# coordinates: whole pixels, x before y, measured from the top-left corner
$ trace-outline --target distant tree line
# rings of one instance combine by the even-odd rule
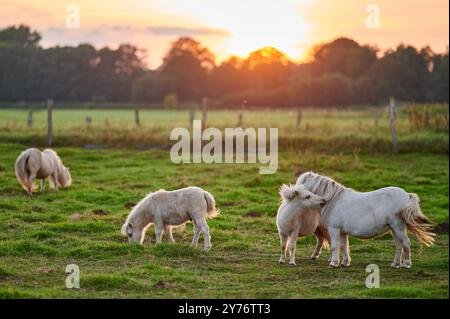
[[[154,70],[147,69],[144,64],[142,50],[130,44],[124,44],[115,49],[106,48],[97,49],[89,44],[81,44],[77,47],[61,46],[42,48],[39,44],[41,37],[39,33],[23,25],[0,29],[0,101],[41,101],[49,98],[59,101],[92,101],[162,103],[167,97],[184,102],[198,102],[204,97],[211,98],[215,105],[226,107],[239,107],[244,101],[251,106],[337,106],[386,103],[390,95],[404,101],[449,103],[449,60],[448,51],[444,54],[436,54],[428,47],[420,49],[402,44],[382,54],[374,47],[359,44],[351,39],[341,38],[314,47],[308,62],[294,63],[283,53],[272,47],[266,47],[253,52],[245,59],[231,57],[218,65],[213,53],[194,39],[183,37],[174,42],[164,58],[161,66]]]

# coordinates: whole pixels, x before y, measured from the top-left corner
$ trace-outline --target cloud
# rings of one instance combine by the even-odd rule
[[[141,27],[130,25],[100,25],[92,27],[85,27],[81,24],[80,29],[72,29],[52,26],[42,30],[42,39],[41,43],[45,47],[60,45],[66,45],[75,46],[81,43],[89,43],[97,47],[109,46],[113,48],[124,43],[131,43],[147,51],[146,63],[151,67],[157,67],[170,45],[176,38],[188,36],[196,38],[206,45],[219,41],[228,37],[229,33],[223,30],[204,28],[191,28],[168,26],[147,26]]]
[[[230,34],[225,30],[206,28],[190,28],[184,27],[162,26],[149,26],[142,28],[127,25],[125,26],[113,26],[112,29],[118,31],[144,32],[148,32],[155,35],[160,36],[215,36],[229,36]]]

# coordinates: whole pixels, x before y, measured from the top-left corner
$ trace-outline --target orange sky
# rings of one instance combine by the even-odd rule
[[[312,45],[343,35],[348,36],[364,44],[376,45],[383,50],[394,47],[401,42],[420,47],[430,45],[434,51],[443,52],[447,50],[449,34],[449,0],[443,0],[365,0],[170,0],[66,0],[0,0],[0,28],[14,24],[25,23],[40,31],[43,36],[42,45],[47,46],[58,44],[75,45],[82,42],[88,42],[98,46],[108,45],[114,47],[121,43],[131,42],[147,50],[147,64],[151,67],[157,67],[171,42],[180,36],[190,36],[196,38],[209,47],[221,60],[232,54],[244,56],[254,50],[266,45],[274,46],[288,54],[291,59],[298,60],[303,59]],[[80,11],[80,29],[69,29],[65,27],[66,5],[71,3],[79,5]],[[380,8],[380,29],[369,29],[366,25],[366,5],[373,3]]]

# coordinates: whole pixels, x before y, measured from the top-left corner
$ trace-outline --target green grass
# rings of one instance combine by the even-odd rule
[[[14,161],[25,145],[4,142],[0,147],[0,297],[7,298],[287,298],[448,298],[449,273],[448,263],[449,253],[448,234],[440,234],[435,245],[418,256],[418,242],[412,238],[413,268],[409,270],[387,268],[395,252],[395,245],[389,234],[373,240],[350,239],[353,264],[348,268],[331,269],[327,267],[328,251],[317,261],[308,260],[315,243],[313,238],[302,238],[298,244],[298,266],[294,268],[278,264],[279,246],[275,217],[279,200],[277,190],[282,183],[293,182],[300,172],[314,170],[331,176],[344,184],[357,190],[366,191],[389,185],[397,185],[420,195],[423,212],[437,223],[448,222],[449,161],[447,155],[413,152],[396,156],[353,152],[331,154],[310,151],[281,151],[278,173],[271,175],[259,175],[257,164],[172,164],[166,151],[142,151],[119,149],[91,150],[69,147],[56,147],[57,151],[71,170],[74,185],[57,193],[48,190],[30,197],[24,193],[14,176]],[[126,206],[136,202],[148,192],[160,188],[173,189],[195,184],[213,193],[222,214],[217,218],[209,221],[213,246],[210,252],[188,247],[193,235],[192,224],[174,232],[176,245],[165,243],[154,247],[153,227],[149,229],[143,246],[131,245],[120,234],[120,228],[129,211]],[[65,289],[65,266],[72,263],[77,264],[81,271],[80,289]],[[379,264],[381,273],[380,289],[365,288],[366,267],[370,264]],[[243,217],[250,211],[260,212],[260,217]],[[96,214],[94,210],[103,210],[104,214]]]
[[[389,153],[391,149],[391,134],[388,114],[385,108],[372,108],[345,110],[304,110],[300,128],[296,127],[297,112],[290,110],[249,110],[244,113],[243,126],[256,128],[261,127],[279,127],[280,147],[284,149],[308,150],[319,151],[350,152],[356,149],[366,152],[377,153]],[[54,137],[54,146],[82,146],[90,144],[140,148],[145,147],[166,147],[172,143],[169,139],[170,131],[177,127],[188,127],[189,111],[141,110],[141,127],[134,125],[134,110],[55,109],[53,113]],[[430,127],[424,128],[411,122],[408,113],[411,108],[400,108],[397,113],[396,126],[401,152],[430,152],[440,154],[448,154],[448,105],[416,106],[419,115],[427,110],[431,113]],[[47,117],[46,110],[35,110],[33,128],[27,130],[26,125],[28,110],[22,109],[0,109],[0,142],[30,145],[46,145]],[[220,128],[235,127],[238,122],[238,111],[210,110],[207,119],[207,126]],[[88,128],[84,122],[85,116],[92,116],[92,124]],[[379,114],[379,121],[375,123],[375,113]],[[196,118],[201,119],[201,114],[197,110]],[[435,116],[434,111],[441,112]]]

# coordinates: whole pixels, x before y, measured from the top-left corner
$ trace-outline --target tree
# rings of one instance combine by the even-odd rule
[[[432,70],[429,79],[427,90],[427,100],[438,102],[442,102],[449,103],[449,54],[447,49],[447,54],[441,54],[435,55],[432,59]]]
[[[272,47],[265,47],[251,53],[245,61],[245,66],[251,73],[251,80],[254,87],[258,89],[272,89],[286,84],[289,74],[291,64],[292,64],[286,55],[280,51]]]
[[[164,75],[157,71],[147,71],[145,74],[136,79],[133,83],[131,91],[131,100],[134,102],[162,102],[165,96],[171,93],[174,90],[171,86],[171,80],[168,76]]]
[[[321,75],[327,73],[339,73],[353,79],[355,79],[367,73],[370,68],[377,60],[377,49],[369,46],[361,46],[356,42],[350,39],[344,38],[339,38],[331,42],[319,45],[314,48],[312,53],[313,59],[313,64],[318,75]]]
[[[407,101],[426,102],[426,89],[430,72],[432,52],[428,47],[418,50],[414,47],[401,44],[394,50],[387,51],[383,57],[376,62],[370,70],[369,75],[375,86],[376,93],[379,102],[386,102],[390,95],[402,100]]]
[[[206,95],[206,86],[208,75],[215,66],[215,56],[206,48],[201,45],[198,41],[186,37],[182,37],[173,43],[170,49],[164,58],[163,63],[160,69],[161,74],[171,79],[171,85],[174,89],[173,93],[176,93],[181,100],[197,100]]]
[[[230,58],[221,63],[218,67],[214,68],[210,75],[207,88],[208,91],[212,97],[221,97],[232,92],[244,91],[251,88],[250,74],[248,70],[245,66],[243,60],[237,57],[230,57]]]
[[[19,27],[14,26],[8,27],[4,29],[0,30],[0,43],[3,42],[20,46],[24,48],[31,47],[37,47],[41,39],[41,35],[36,31],[31,31],[30,27],[23,25],[17,26]]]

